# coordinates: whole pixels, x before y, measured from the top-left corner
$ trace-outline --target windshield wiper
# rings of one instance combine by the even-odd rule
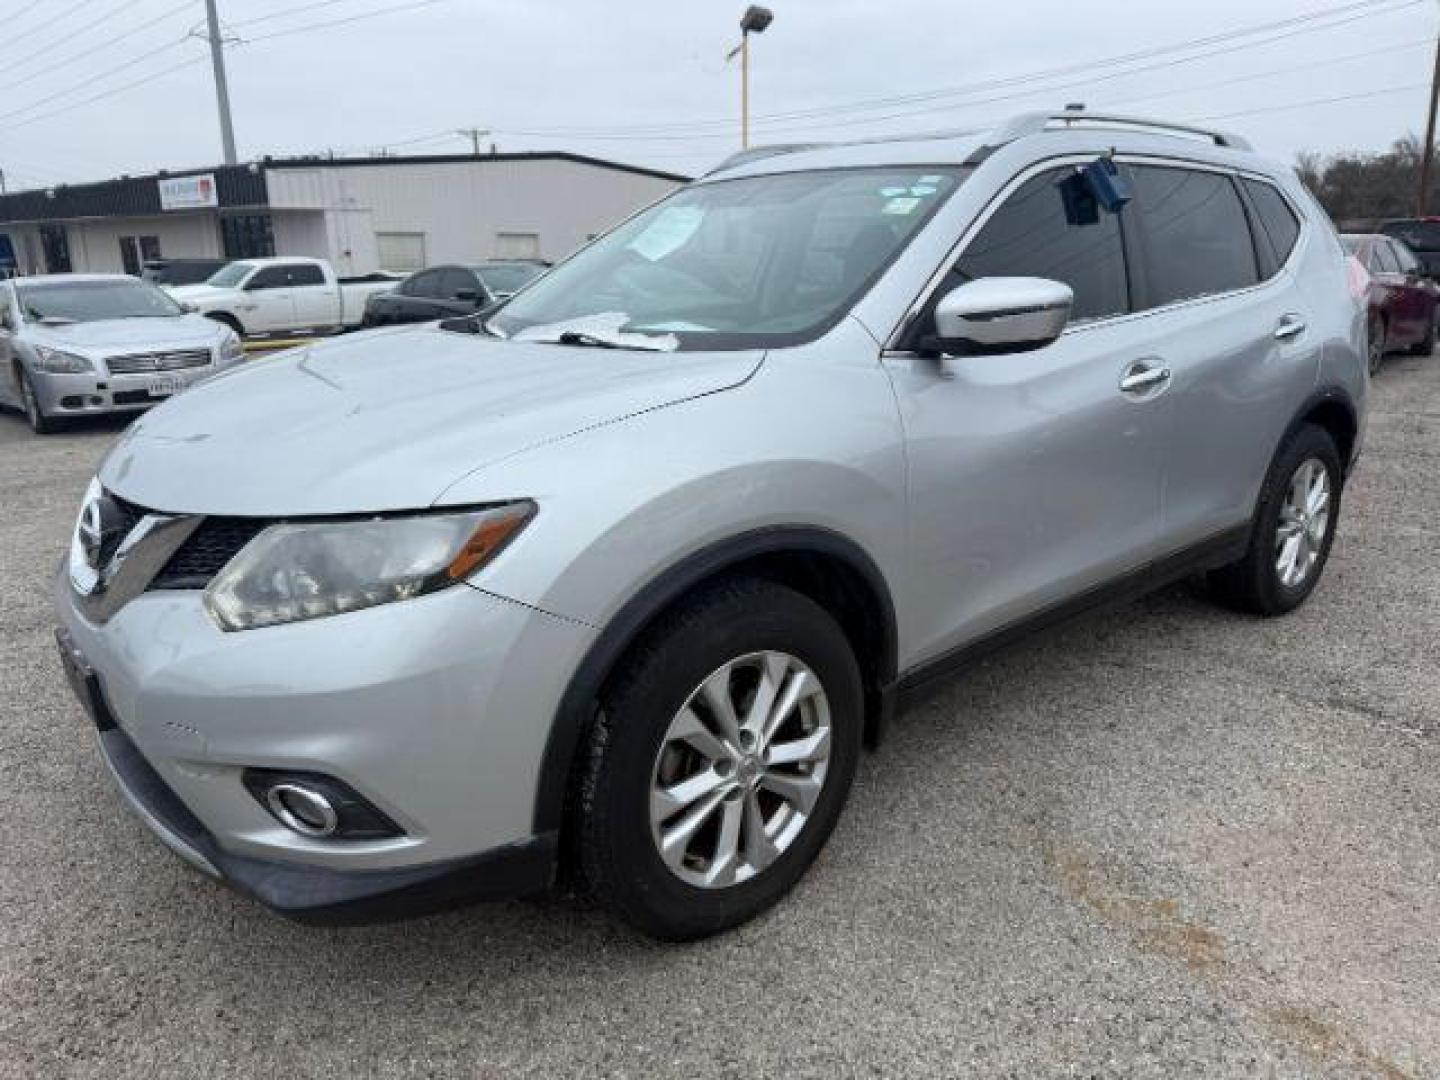
[[[590,333],[578,331],[565,331],[553,339],[553,343],[565,345],[585,346],[612,349],[623,348],[618,342]]]

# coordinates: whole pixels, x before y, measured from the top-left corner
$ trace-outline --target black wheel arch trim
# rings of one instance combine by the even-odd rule
[[[1307,397],[1298,409],[1276,445],[1276,452],[1306,423],[1317,408],[1324,406],[1339,406],[1347,415],[1353,434],[1348,454],[1345,447],[1336,447],[1341,451],[1344,474],[1348,477],[1358,454],[1360,429],[1360,413],[1349,392],[1339,385],[1327,385],[1316,389]]]
[[[898,643],[894,607],[888,583],[870,555],[854,541],[830,529],[808,526],[776,526],[757,529],[717,542],[674,563],[641,587],[607,623],[573,674],[554,716],[542,761],[533,814],[533,828],[538,834],[558,831],[564,821],[575,759],[594,716],[595,702],[612,670],[647,625],[686,592],[734,567],[763,556],[787,554],[828,556],[842,561],[864,581],[876,600],[881,614],[878,685],[865,687],[872,743],[887,723],[894,707]]]

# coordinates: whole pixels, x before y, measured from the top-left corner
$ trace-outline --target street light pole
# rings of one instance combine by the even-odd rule
[[[221,129],[224,163],[231,166],[237,163],[237,159],[223,49],[223,45],[216,0],[206,0],[208,31],[207,35],[210,47]]]
[[[739,54],[741,65],[741,144],[742,150],[749,147],[749,55],[748,44],[750,33],[762,33],[773,20],[773,14],[768,8],[752,5],[745,10],[741,22],[742,37],[740,45],[727,54],[727,61]]]

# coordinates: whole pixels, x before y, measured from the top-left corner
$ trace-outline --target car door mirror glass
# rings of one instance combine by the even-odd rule
[[[921,351],[947,355],[998,355],[1038,350],[1056,341],[1069,322],[1075,298],[1070,286],[1050,279],[1022,277],[994,277],[975,280],[958,286],[939,300],[934,313],[934,334],[921,339]]]

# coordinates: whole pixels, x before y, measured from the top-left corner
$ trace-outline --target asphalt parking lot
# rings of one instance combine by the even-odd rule
[[[1375,383],[1367,453],[1352,485],[1328,576],[1308,606],[1292,618],[1266,623],[1215,610],[1181,589],[1072,625],[1000,656],[902,717],[885,748],[866,760],[850,807],[821,862],[779,910],[727,937],[679,949],[644,942],[572,899],[496,905],[378,929],[314,930],[287,924],[191,871],[147,835],[112,792],[53,655],[47,590],[86,480],[119,425],[98,425],[39,440],[13,414],[0,416],[0,1076],[15,1076],[925,1076],[1440,1076],[1440,454],[1440,358],[1391,360]]]

